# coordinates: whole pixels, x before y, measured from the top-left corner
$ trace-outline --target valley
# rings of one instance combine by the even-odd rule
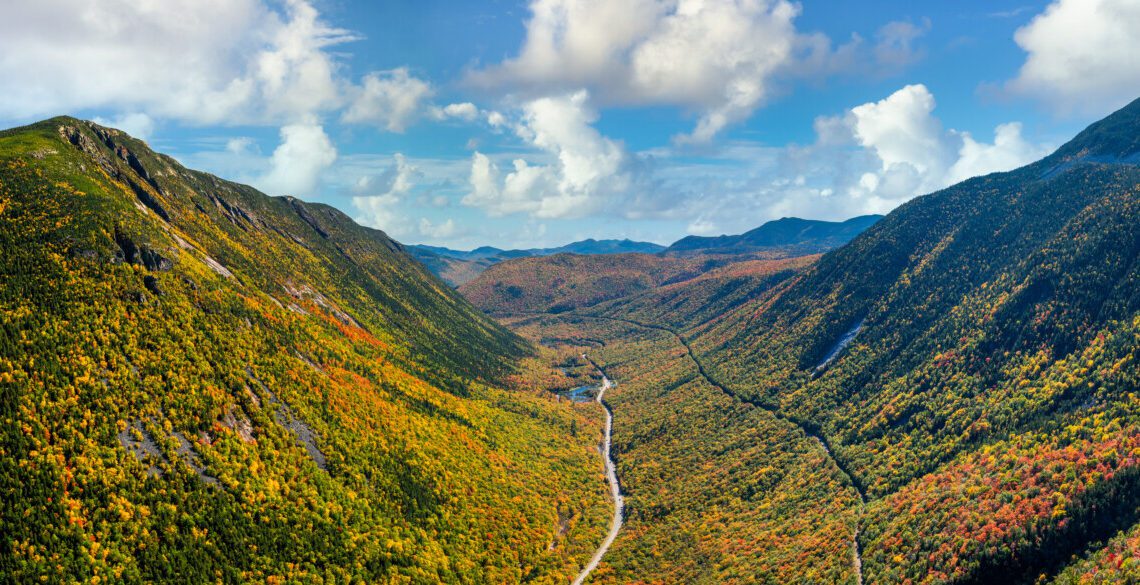
[[[7,0],[0,9],[0,563],[0,585],[1117,585],[1140,580],[1140,0],[970,0],[942,2],[775,0],[487,0],[440,2],[278,0]]]
[[[691,274],[649,269],[659,280],[631,289],[594,285],[599,270],[565,270],[559,257],[507,262],[459,289],[522,336],[565,352],[584,351],[624,383],[607,393],[615,415],[614,456],[626,495],[627,517],[621,533],[590,582],[798,582],[911,583],[1070,582],[1080,573],[1113,582],[1136,568],[1122,547],[1140,521],[1136,484],[1140,436],[1132,393],[1136,339],[1137,166],[1098,158],[1097,151],[1135,151],[1134,127],[1140,107],[1135,103],[1087,131],[1041,162],[1013,172],[984,177],[917,199],[832,253],[776,260],[743,259]],[[1109,554],[1121,564],[1105,567]]]
[[[590,362],[598,371],[601,377],[601,383],[597,390],[595,401],[605,409],[606,420],[605,424],[602,444],[599,450],[604,462],[606,480],[609,486],[611,497],[613,501],[613,517],[605,539],[574,581],[574,585],[580,585],[586,581],[613,544],[622,527],[624,503],[619,480],[616,474],[615,467],[611,454],[613,417],[612,411],[605,405],[604,398],[605,392],[612,387],[612,382],[596,364]],[[581,355],[584,360],[589,361],[585,353]]]
[[[0,299],[0,412],[5,418],[0,480],[1,570],[18,581],[36,575],[134,581],[172,580],[592,583],[1067,583],[1131,578],[1140,521],[1140,408],[1133,392],[1140,377],[1140,172],[1129,158],[1102,154],[1137,151],[1140,101],[1093,126],[1044,160],[1018,170],[981,177],[917,199],[883,218],[863,218],[848,243],[810,239],[764,249],[529,255],[497,262],[456,290],[441,281],[386,233],[361,227],[334,208],[261,192],[188,169],[120,131],[68,117],[0,133],[0,241],[5,282]],[[769,242],[799,222],[781,220],[751,242]],[[831,228],[808,222],[794,237]],[[707,245],[736,249],[730,237]]]

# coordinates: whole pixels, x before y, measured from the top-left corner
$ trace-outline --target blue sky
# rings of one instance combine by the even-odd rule
[[[973,1],[963,2],[720,0],[345,1],[341,0],[46,0],[7,7],[0,26],[0,124],[11,126],[65,113],[121,127],[191,166],[256,186],[272,195],[290,194],[330,204],[402,241],[468,248],[486,244],[508,247],[554,246],[582,238],[630,238],[667,243],[688,234],[737,233],[782,216],[834,219],[885,212],[913,197],[978,174],[1014,168],[1047,153],[1088,124],[1140,95],[1140,3],[1135,0]]]

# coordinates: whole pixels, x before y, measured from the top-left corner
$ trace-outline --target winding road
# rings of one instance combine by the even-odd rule
[[[612,412],[604,401],[604,393],[614,385],[601,368],[583,353],[582,358],[590,362],[602,376],[602,382],[595,400],[602,406],[606,414],[606,420],[604,438],[602,445],[602,451],[606,478],[609,485],[614,505],[614,509],[610,529],[606,537],[589,562],[582,570],[574,581],[572,585],[581,585],[596,568],[615,540],[622,526],[624,502],[616,472],[615,466],[611,456]]]
[[[777,418],[798,427],[808,438],[817,442],[828,458],[848,481],[859,500],[859,515],[862,516],[867,500],[864,487],[849,470],[846,464],[835,455],[825,435],[821,432],[816,424],[787,414],[770,404],[742,396],[714,379],[709,375],[685,338],[676,331],[668,327],[621,318],[596,316],[570,312],[559,315],[549,314],[542,315],[556,317],[567,316],[625,323],[639,327],[667,332],[678,340],[696,367],[700,376],[707,382],[727,395],[745,404],[767,411]],[[593,560],[573,584],[580,585],[607,549],[620,527],[620,502],[615,498],[615,525],[606,541]],[[861,550],[859,542],[860,527],[857,523],[853,531],[851,546],[852,559],[851,564],[857,585],[863,585]],[[607,417],[606,438],[606,454],[607,475],[612,477],[611,487],[619,498],[620,492],[617,486],[616,477],[612,475],[612,462],[609,456],[610,422],[612,418],[607,407]],[[601,368],[591,362],[603,374],[604,386],[608,387],[609,382]],[[601,402],[602,391],[597,400]]]

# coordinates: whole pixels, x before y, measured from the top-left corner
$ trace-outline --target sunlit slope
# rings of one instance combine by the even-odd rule
[[[770,406],[827,436],[837,457],[871,498],[862,526],[863,566],[868,582],[1014,582],[1052,575],[1071,559],[1140,519],[1140,399],[1140,367],[1140,105],[1139,101],[1094,125],[1046,159],[1018,170],[976,178],[905,204],[844,247],[823,256],[810,268],[721,312],[697,310],[685,297],[708,298],[707,287],[672,293],[678,311],[668,311],[657,292],[597,306],[594,313],[667,325],[685,335],[710,374],[744,398]],[[1065,574],[1067,578],[1095,563],[1110,564],[1135,541],[1134,532]]]
[[[594,443],[597,427],[593,413],[571,410],[507,378],[530,346],[485,317],[380,232],[361,227],[333,208],[289,198],[270,198],[250,188],[189,170],[122,133],[70,118],[59,118],[0,134],[0,541],[0,573],[18,580],[233,581],[270,579],[388,582],[564,582],[587,557],[603,531],[607,508]]]

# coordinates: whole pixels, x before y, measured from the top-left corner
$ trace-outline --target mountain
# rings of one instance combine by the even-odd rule
[[[656,253],[664,250],[665,246],[644,242],[637,242],[626,239],[620,240],[600,240],[588,239],[554,248],[539,248],[519,250],[507,250],[486,246],[467,251],[459,251],[441,247],[422,245],[409,246],[408,251],[444,281],[457,287],[472,280],[491,266],[510,259],[537,256],[547,256],[556,254],[569,253],[585,255],[602,255],[632,253]]]
[[[831,222],[788,218],[772,221],[742,235],[710,237],[687,236],[667,247],[652,243],[623,240],[599,240],[589,239],[554,248],[540,248],[517,250],[505,250],[487,246],[468,251],[459,251],[441,247],[422,245],[409,246],[408,251],[444,281],[456,287],[471,282],[492,266],[515,258],[538,257],[567,253],[585,255],[650,254],[666,253],[680,254],[718,254],[731,255],[750,254],[751,258],[738,258],[743,261],[761,255],[768,257],[792,257],[821,253],[844,244],[879,220],[883,216],[870,215],[853,218],[842,222]]]
[[[730,253],[753,252],[764,250],[781,250],[792,256],[820,253],[833,249],[846,243],[881,219],[881,215],[867,215],[852,218],[842,222],[833,222],[792,218],[784,218],[768,222],[757,228],[740,235],[731,236],[725,235],[714,237],[688,236],[672,244],[665,251],[671,253]]]
[[[664,284],[685,280],[732,263],[811,256],[842,245],[879,220],[882,216],[868,215],[841,222],[829,222],[788,218],[772,221],[742,235],[711,238],[688,236],[666,248],[652,244],[611,240],[579,242],[558,248],[525,251],[521,259],[508,257],[508,253],[492,248],[454,253],[453,257],[441,256],[438,248],[412,252],[434,272],[456,287],[479,308],[495,314],[506,314],[555,308],[565,310],[587,306],[645,291]],[[574,258],[561,255],[566,252],[577,254],[608,254],[598,258]],[[624,250],[643,249],[644,253],[628,253]]]
[[[614,412],[618,469],[631,513],[603,584],[627,581],[954,583],[1107,583],[1135,581],[1140,553],[1140,295],[1140,99],[1085,130],[1047,158],[1019,169],[978,177],[908,202],[814,263],[785,270],[732,275],[730,265],[708,274],[557,314],[521,315],[508,320],[521,334],[571,351],[586,350],[620,385],[606,397]]]
[[[677,258],[644,254],[596,255],[558,254],[553,256],[522,258],[494,265],[476,278],[460,286],[458,290],[475,305],[492,314],[510,314],[540,311],[560,312],[589,306],[646,291],[670,282],[682,281],[697,277],[715,268],[730,263],[726,260],[698,257]]]
[[[528,250],[533,255],[542,256],[563,253],[570,253],[586,255],[636,253],[651,254],[663,251],[665,246],[647,242],[638,242],[627,239],[618,240],[612,239],[597,240],[588,239],[554,248]]]
[[[567,408],[535,384],[534,347],[476,310],[383,233],[357,225],[335,208],[290,197],[269,197],[249,187],[191,170],[119,131],[64,116],[0,134],[0,427],[0,573],[12,581],[208,582],[306,581],[440,583],[569,581],[603,535],[609,511],[592,446],[601,426],[592,411]]]

